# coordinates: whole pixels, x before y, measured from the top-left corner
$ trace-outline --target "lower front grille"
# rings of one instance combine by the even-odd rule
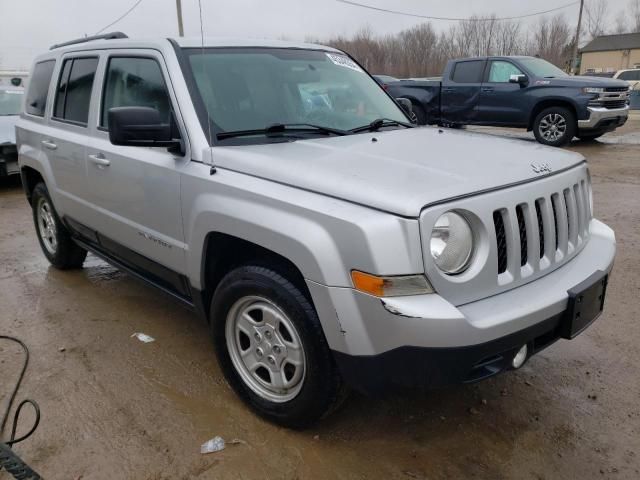
[[[612,101],[606,101],[602,103],[602,106],[607,109],[613,109],[624,108],[627,104],[627,100],[614,100]]]

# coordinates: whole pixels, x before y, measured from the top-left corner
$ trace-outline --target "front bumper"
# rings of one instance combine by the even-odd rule
[[[588,107],[589,117],[583,120],[578,120],[578,126],[579,130],[585,130],[614,129],[625,124],[628,118],[629,106],[624,106],[626,107],[615,109],[609,109],[602,107]]]
[[[328,318],[338,319],[340,330],[338,335],[327,334],[327,338],[346,382],[358,389],[371,392],[392,385],[436,387],[486,378],[507,368],[516,351],[526,342],[534,353],[560,338],[562,318],[568,304],[568,291],[599,270],[610,273],[615,255],[615,236],[611,229],[597,220],[591,220],[590,239],[581,252],[565,265],[537,280],[494,296],[455,307],[437,294],[379,299],[347,288],[321,287],[327,296],[328,306],[317,284],[309,284],[321,320],[329,322]]]

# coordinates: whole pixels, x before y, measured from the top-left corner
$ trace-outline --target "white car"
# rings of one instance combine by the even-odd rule
[[[20,173],[16,148],[15,127],[21,111],[24,97],[24,90],[22,87],[6,86],[0,86],[0,177]]]

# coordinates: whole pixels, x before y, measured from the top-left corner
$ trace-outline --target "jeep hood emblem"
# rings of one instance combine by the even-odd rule
[[[539,174],[547,173],[551,173],[553,171],[552,170],[551,166],[547,163],[530,163],[531,167],[534,173]]]

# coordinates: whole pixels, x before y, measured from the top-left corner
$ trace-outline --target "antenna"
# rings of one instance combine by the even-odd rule
[[[207,116],[208,136],[209,148],[211,155],[211,162],[210,175],[215,174],[217,170],[213,162],[213,155],[211,151],[212,136],[211,127],[211,119],[209,115],[209,109],[208,102],[204,101]],[[201,39],[201,65],[203,78],[205,74],[204,53],[204,32],[203,28],[202,7],[201,0],[198,0],[199,12],[200,27]]]

